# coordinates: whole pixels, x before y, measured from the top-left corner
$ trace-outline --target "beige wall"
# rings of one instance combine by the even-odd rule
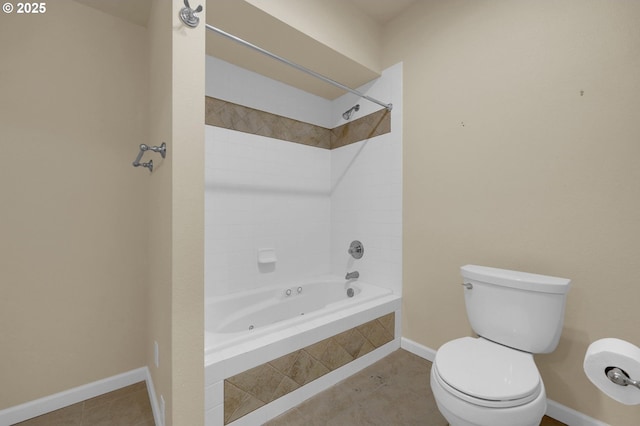
[[[284,58],[351,87],[358,87],[378,77],[380,72],[380,52],[379,48],[380,30],[362,16],[356,22],[354,13],[344,13],[352,8],[337,9],[336,1],[291,2],[287,0],[265,2],[238,0],[208,0],[209,24],[232,34]],[[207,54],[328,99],[333,99],[343,95],[343,91],[287,65],[239,44],[209,30],[207,35],[206,48]],[[347,41],[338,43],[336,33]],[[322,36],[321,30],[325,30],[327,36]],[[364,54],[354,55],[356,51]],[[340,14],[341,19],[334,18]],[[309,25],[312,20],[315,25]]]
[[[562,339],[555,354],[536,356],[551,399],[609,423],[623,426],[637,423],[637,410],[611,401],[586,381],[580,364],[588,343],[610,335],[637,343],[638,274],[634,262],[640,256],[639,179],[636,121],[640,103],[640,29],[640,3],[574,0],[512,1],[433,0],[419,3],[384,29],[382,68],[404,61],[404,183],[404,336],[432,348],[470,332],[464,313],[458,267],[469,262],[573,278]],[[49,4],[46,16],[0,15],[0,39],[14,41],[3,46],[0,73],[1,220],[0,377],[0,409],[149,364],[158,394],[167,400],[167,424],[202,424],[202,165],[203,73],[203,29],[185,30],[175,20],[181,1],[154,0],[148,30],[67,0]],[[168,142],[168,158],[152,174],[130,166],[140,142],[155,144]],[[153,367],[153,340],[160,342],[160,370]]]
[[[187,28],[179,21],[178,13],[183,4],[182,0],[173,0],[173,54],[172,119],[173,123],[172,198],[172,335],[173,378],[172,382],[173,412],[172,421],[166,425],[204,425],[204,167],[205,69],[205,28],[202,23],[195,29]],[[201,21],[205,21],[205,11],[199,14]]]
[[[373,19],[364,14],[351,3],[343,0],[306,0],[302,2],[298,0],[245,0],[249,3],[267,12],[282,21],[303,32],[314,39],[326,45],[377,73],[381,73],[381,28]]]
[[[4,40],[0,70],[0,151],[1,238],[0,253],[0,410],[147,365],[158,395],[166,400],[166,425],[203,425],[204,406],[203,341],[203,260],[204,26],[194,30],[183,28],[177,17],[182,1],[154,0],[146,28],[69,0],[47,4],[47,12],[39,16],[0,15],[0,40]],[[140,144],[159,145],[164,141],[168,146],[167,160],[147,152],[142,161],[154,160],[154,172],[131,166]],[[160,368],[154,366],[153,341],[160,343]]]
[[[172,169],[175,148],[172,138],[172,52],[173,54],[171,3],[164,0],[153,0],[148,23],[149,53],[150,57],[148,73],[150,93],[148,98],[150,143],[156,145],[166,142],[167,146],[167,157],[161,161],[155,156],[156,167],[150,177],[148,215],[149,238],[145,249],[149,255],[148,332],[146,339],[147,352],[146,363],[149,367],[159,405],[161,397],[165,402],[165,416],[167,420],[172,419],[173,405],[171,396],[173,359],[172,352],[172,255]],[[159,364],[156,368],[154,356],[154,342],[158,342],[159,354]]]
[[[551,399],[615,426],[637,425],[639,409],[615,403],[589,383],[582,370],[583,357],[589,343],[603,337],[618,337],[640,345],[638,311],[640,269],[640,169],[637,165],[640,154],[637,125],[640,111],[640,2],[567,0],[519,1],[435,0],[420,2],[384,29],[384,67],[404,60],[404,336],[434,349],[447,341],[470,333],[464,310],[459,266],[473,263],[567,277],[574,281],[568,299],[565,326],[558,349],[553,354],[535,356]]]
[[[149,172],[131,167],[139,143],[147,143],[148,98],[146,29],[68,0],[47,3],[48,11],[42,16],[0,15],[0,200],[0,399],[0,410],[145,365],[147,254],[147,215]]]
[[[204,26],[200,25],[197,29],[186,28],[178,19],[178,12],[183,5],[181,1],[154,0],[149,20],[150,66],[150,144],[159,145],[163,141],[167,143],[167,158],[154,170],[149,187],[149,243],[148,248],[150,268],[149,321],[147,364],[150,368],[158,400],[162,395],[166,404],[166,425],[198,425],[204,423],[204,219]],[[158,369],[154,366],[153,341],[158,341],[161,356]],[[200,16],[204,22],[204,11]]]

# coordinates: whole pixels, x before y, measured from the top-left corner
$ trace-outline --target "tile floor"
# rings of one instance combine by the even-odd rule
[[[21,426],[154,426],[153,416],[145,382],[140,382],[121,389],[80,402],[64,408],[17,424]]]
[[[380,361],[310,399],[267,423],[266,426],[323,426],[327,425],[346,426],[374,425],[387,426],[446,426],[447,422],[439,413],[429,387],[429,378],[431,363],[400,348]],[[154,422],[145,382],[141,382],[107,394],[96,397],[18,424],[24,426],[152,426]],[[560,422],[545,416],[540,426],[567,426]]]
[[[266,426],[296,426],[301,425],[318,426],[322,425],[351,426],[361,425],[400,426],[418,425],[433,426],[446,426],[447,422],[439,412],[429,386],[429,378],[431,363],[403,349],[399,349],[378,362],[310,399],[269,422]],[[565,424],[545,416],[540,426],[559,426]]]

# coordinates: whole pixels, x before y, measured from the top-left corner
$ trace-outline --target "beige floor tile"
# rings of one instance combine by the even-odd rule
[[[125,396],[131,393],[137,392],[143,389],[146,393],[146,386],[145,382],[140,382],[99,396],[84,401],[84,409],[90,409],[100,405],[109,403],[115,400]]]
[[[82,417],[83,403],[80,402],[32,419],[16,424],[22,426],[82,426]]]
[[[306,414],[295,408],[287,412],[287,416],[281,416],[273,420],[268,423],[269,426],[297,426],[301,425],[310,426],[323,426],[327,423],[322,419],[326,418],[323,416],[315,417],[307,412]]]
[[[131,426],[155,426],[155,424],[154,420],[150,419],[152,420],[146,420]]]
[[[549,417],[545,416],[542,421],[540,426],[567,426],[567,425],[559,421]]]
[[[415,426],[447,426],[447,422],[438,410],[429,383],[431,363],[407,351],[401,349],[394,352],[380,361],[306,401],[298,406],[267,423],[266,426],[296,426],[301,425],[322,426],[327,425],[344,426],[375,425],[386,426],[392,425]],[[563,426],[559,421],[545,417],[540,426]]]
[[[391,354],[380,361],[306,401],[266,424],[268,426],[324,426],[328,425],[345,426],[374,425],[386,426],[393,425],[414,426],[446,426],[447,422],[438,411],[429,384],[430,362],[401,349]],[[53,412],[18,424],[18,426],[153,426],[154,423],[145,383],[136,384]],[[545,417],[540,426],[567,426],[556,420]]]
[[[154,421],[145,381],[87,400],[17,424],[21,426],[154,426]]]
[[[151,408],[146,389],[143,391],[139,391],[118,399],[113,402],[111,408],[111,418],[113,422],[113,425],[132,425],[153,419],[151,412]]]

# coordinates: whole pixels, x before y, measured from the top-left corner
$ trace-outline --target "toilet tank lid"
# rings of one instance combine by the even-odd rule
[[[556,277],[516,271],[496,268],[476,265],[466,265],[461,268],[461,275],[466,279],[525,290],[551,293],[564,294],[569,290],[571,281],[570,279]]]

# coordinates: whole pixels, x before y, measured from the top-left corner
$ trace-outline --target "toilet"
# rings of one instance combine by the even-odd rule
[[[452,426],[538,426],[546,411],[546,395],[545,388],[533,358],[533,354],[553,352],[557,346],[563,326],[566,295],[570,286],[570,280],[561,278],[474,265],[465,265],[461,269],[467,315],[471,326],[478,337],[464,337],[447,342],[438,349],[431,370],[430,384],[439,410]]]

